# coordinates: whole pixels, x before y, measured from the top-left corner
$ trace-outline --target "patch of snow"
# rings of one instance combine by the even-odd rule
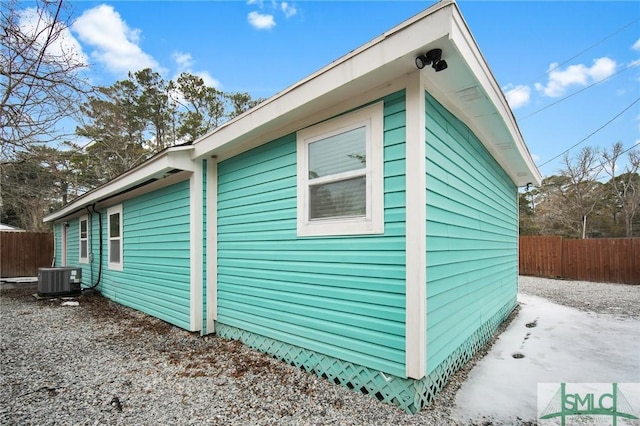
[[[538,414],[538,383],[602,383],[640,383],[640,320],[608,314],[595,314],[556,304],[539,297],[519,293],[518,298],[521,305],[519,314],[494,344],[490,351],[472,370],[457,394],[451,417],[462,423],[466,424],[490,420],[495,424],[515,424],[521,421],[536,421]],[[627,399],[637,401],[632,407],[639,412],[640,397],[634,387]],[[520,354],[524,357],[514,359],[513,354]]]
[[[38,277],[14,277],[10,278],[1,278],[2,283],[3,282],[10,283],[31,283],[36,282],[38,281]]]
[[[79,302],[75,301],[66,301],[61,304],[61,306],[79,306]]]

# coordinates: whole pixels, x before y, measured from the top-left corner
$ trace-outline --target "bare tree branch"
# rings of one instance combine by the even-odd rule
[[[62,121],[78,112],[78,107],[91,89],[81,72],[87,68],[81,52],[75,51],[65,43],[69,36],[66,10],[62,0],[56,2],[37,0],[32,8],[24,9],[17,0],[2,1],[0,45],[0,136],[1,147],[0,160],[5,162],[16,158],[17,152],[27,152],[35,146],[61,142],[66,135]]]

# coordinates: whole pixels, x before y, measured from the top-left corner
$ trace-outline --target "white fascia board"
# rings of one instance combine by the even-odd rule
[[[286,121],[288,114],[302,107],[314,102],[318,104],[318,109],[325,109],[327,101],[318,101],[325,95],[335,92],[367,74],[395,61],[406,59],[407,55],[420,51],[425,44],[447,35],[453,2],[448,0],[436,4],[385,33],[276,95],[254,108],[217,128],[207,135],[194,142],[193,158],[200,158],[215,153],[216,149],[256,131],[261,127],[276,120]],[[339,97],[348,98],[351,94],[344,92],[336,94],[332,101],[339,102]]]
[[[76,199],[59,210],[44,217],[43,222],[51,222],[64,217],[76,211],[108,197],[133,187],[153,178],[161,178],[166,172],[177,169],[194,172],[194,165],[190,154],[194,146],[181,146],[171,148],[166,151],[118,177],[102,186],[95,189]]]
[[[530,176],[519,176],[517,172],[512,169],[510,162],[501,161],[501,155],[497,153],[494,147],[485,145],[509,173],[519,187],[528,183],[541,184],[542,176],[537,168],[525,143],[514,116],[503,93],[484,58],[456,4],[455,11],[452,15],[449,39],[467,63],[479,85],[488,97],[506,128],[517,152],[528,169]]]

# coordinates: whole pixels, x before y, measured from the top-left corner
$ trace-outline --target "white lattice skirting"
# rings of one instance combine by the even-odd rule
[[[449,378],[467,362],[493,335],[498,327],[508,316],[516,306],[515,298],[483,324],[456,350],[451,354],[427,376],[419,380],[401,378],[299,347],[220,323],[216,323],[216,332],[221,337],[240,341],[285,362],[350,389],[374,396],[380,401],[399,406],[407,412],[415,413],[431,403],[438,392],[442,390]]]

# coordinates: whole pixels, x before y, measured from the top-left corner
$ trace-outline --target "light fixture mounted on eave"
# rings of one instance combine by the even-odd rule
[[[415,58],[415,63],[418,69],[423,69],[426,65],[431,65],[433,69],[437,72],[447,69],[448,65],[446,61],[442,59],[442,49],[433,49],[424,54],[425,55],[420,55]]]

